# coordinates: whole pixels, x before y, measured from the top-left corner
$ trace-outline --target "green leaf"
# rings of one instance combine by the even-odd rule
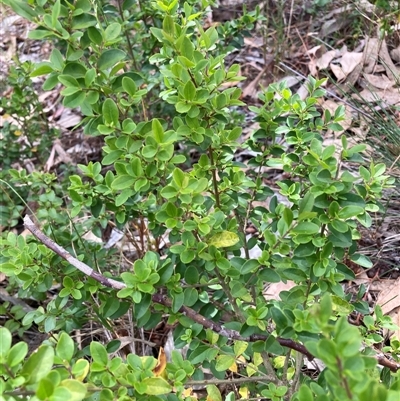
[[[48,62],[44,63],[37,64],[37,68],[30,74],[30,77],[35,77],[48,74],[52,72],[53,72],[53,68]]]
[[[146,395],[154,395],[154,396],[158,395],[167,394],[171,392],[173,388],[172,387],[166,380],[161,377],[149,377],[144,379],[141,383],[145,386],[145,391]]]
[[[184,291],[184,303],[185,305],[190,307],[194,305],[197,302],[198,298],[198,291],[194,288],[186,288]]]
[[[41,345],[35,353],[33,353],[25,363],[21,371],[21,375],[28,377],[26,384],[35,384],[49,373],[53,365],[54,357],[54,350],[51,346]]]
[[[180,254],[180,258],[183,263],[188,264],[193,261],[196,255],[194,251],[190,249],[186,249]]]
[[[317,224],[310,222],[302,222],[292,229],[293,234],[299,234],[312,235],[318,233],[320,228]]]
[[[63,84],[64,86],[69,87],[81,88],[79,83],[78,82],[74,77],[67,75],[61,74],[63,75],[59,75],[58,78],[59,82]]]
[[[350,260],[359,265],[366,268],[371,268],[373,265],[372,261],[370,260],[368,256],[356,253],[350,256]]]
[[[54,36],[56,35],[52,32],[48,30],[40,28],[36,28],[38,29],[33,30],[28,33],[28,38],[34,40],[40,40],[46,37]]]
[[[66,379],[61,382],[59,386],[65,389],[69,392],[70,395],[68,399],[70,401],[79,401],[83,400],[86,396],[87,390],[86,391],[86,386],[84,384],[77,380],[71,379]]]
[[[12,367],[16,366],[23,361],[26,356],[28,352],[28,345],[24,342],[19,342],[12,347],[8,353],[7,358],[7,365],[12,368]],[[1,337],[1,333],[0,335],[0,343],[3,347],[3,343]]]
[[[90,27],[87,29],[87,33],[88,35],[90,40],[95,44],[99,46],[102,44],[103,40],[103,38],[101,32],[95,27]]]
[[[68,334],[64,332],[62,332],[58,340],[56,348],[56,355],[62,359],[68,362],[70,362],[74,353],[74,342]]]
[[[122,60],[126,57],[126,53],[124,51],[117,49],[111,49],[103,51],[103,52],[99,58],[97,64],[99,69],[102,70],[106,70],[112,67],[118,62]]]
[[[55,386],[51,380],[47,377],[45,377],[40,380],[38,387],[36,391],[36,396],[41,400],[49,399],[49,397],[53,394]]]
[[[66,96],[63,101],[63,105],[66,107],[71,108],[75,108],[81,106],[82,104],[85,100],[86,95],[85,94],[83,91],[79,91],[69,96]]]
[[[172,294],[173,301],[172,306],[172,311],[175,313],[177,313],[180,309],[182,306],[184,302],[184,294],[183,292],[177,293],[175,292],[173,293]]]
[[[52,8],[51,17],[52,15],[52,27],[55,28],[56,28],[59,16],[60,16],[60,9],[61,7],[60,0],[56,0],[53,5]]]
[[[223,231],[219,233],[214,235],[208,242],[209,245],[213,245],[217,248],[221,248],[228,247],[235,245],[239,240],[239,236],[235,233],[228,231]]]
[[[170,199],[178,195],[178,190],[172,186],[170,185],[169,185],[165,187],[161,190],[161,196],[167,199]]]
[[[58,49],[54,48],[50,56],[50,61],[52,64],[53,69],[58,71],[62,71],[65,66],[65,61],[61,53]]]
[[[123,77],[122,80],[122,86],[125,91],[132,97],[135,95],[137,91],[137,87],[134,81],[134,80],[129,77]]]
[[[314,397],[312,392],[309,387],[305,384],[302,384],[298,393],[298,401],[314,401]]]
[[[73,17],[72,22],[72,28],[73,30],[77,30],[81,29],[88,28],[97,24],[97,20],[95,16],[92,15],[87,13],[84,13]]]
[[[186,101],[192,101],[195,99],[196,95],[196,88],[191,80],[189,80],[185,85],[183,89],[183,95]]]
[[[135,178],[130,176],[131,175],[118,175],[113,181],[111,185],[111,188],[115,190],[123,190],[132,187],[132,186],[136,180]]]
[[[258,268],[260,265],[260,263],[255,259],[249,259],[242,265],[240,269],[240,273],[243,275],[247,274]]]
[[[208,397],[207,396],[207,400],[212,401],[222,401],[222,397],[220,391],[217,386],[213,385],[207,385],[206,389]],[[227,397],[226,400],[227,401],[228,401]]]
[[[124,151],[122,150],[114,150],[109,153],[103,158],[102,163],[104,165],[110,165],[114,163],[117,160],[124,154]]]
[[[92,341],[90,344],[90,353],[93,360],[95,362],[103,366],[106,366],[108,362],[108,354],[106,349],[103,345],[98,342]]]
[[[16,274],[18,274],[20,269],[15,265],[11,263],[7,262],[5,263],[1,263],[0,266],[0,272],[2,272],[9,276]]]
[[[246,350],[248,346],[248,342],[239,340],[235,340],[234,345],[234,352],[236,357],[238,357],[243,354]]]
[[[104,121],[106,125],[114,127],[118,126],[119,120],[119,113],[118,108],[115,102],[111,98],[107,98],[103,104],[102,111]]]
[[[337,214],[338,217],[342,219],[348,219],[364,213],[364,208],[360,206],[353,205],[349,205],[342,208]]]
[[[106,42],[110,42],[113,41],[119,37],[121,32],[121,26],[119,23],[115,22],[113,23],[111,23],[106,29],[104,33],[104,38]]]
[[[12,336],[10,332],[7,328],[3,327],[0,327],[0,345],[1,343],[0,351],[0,355],[1,359],[5,358],[5,357],[10,349],[12,342]]]
[[[157,119],[153,119],[152,122],[152,132],[157,143],[158,144],[160,144],[164,142],[164,130],[159,120]]]
[[[216,362],[215,369],[220,372],[228,370],[235,362],[235,356],[229,355],[219,355],[217,358]]]
[[[15,13],[30,21],[34,21],[34,18],[37,17],[37,11],[33,8],[29,6],[27,2],[18,0],[14,0],[10,1],[7,1],[6,4],[12,8]]]
[[[124,189],[115,199],[115,205],[118,207],[122,205],[126,202],[128,198],[132,196],[134,193],[135,192],[130,189]]]
[[[175,32],[175,24],[173,19],[172,16],[168,15],[166,15],[163,21],[163,30],[168,34],[172,36],[174,36]],[[156,35],[155,35],[155,36],[159,37]]]

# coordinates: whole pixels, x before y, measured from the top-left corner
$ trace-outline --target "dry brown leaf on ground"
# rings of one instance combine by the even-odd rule
[[[330,66],[330,68],[333,73],[337,79],[338,83],[339,82],[343,81],[346,77],[346,76],[342,69],[339,65],[331,63]]]
[[[264,298],[267,300],[280,300],[280,296],[279,296],[282,291],[288,291],[296,285],[293,281],[287,281],[287,283],[282,282],[274,283],[270,284],[268,288],[264,294]]]
[[[316,76],[318,72],[317,63],[317,62],[327,51],[325,45],[317,45],[319,46],[315,46],[307,51],[306,54],[309,56],[310,60],[308,64],[308,67],[311,75]]]
[[[299,95],[299,96],[301,100],[305,100],[309,95],[308,86],[308,82],[304,82],[297,91],[296,94]]]
[[[388,48],[385,40],[383,40],[380,47],[379,56],[381,60],[381,64],[385,67],[386,73],[389,78],[390,79],[396,81],[394,82],[399,82],[400,72],[393,62],[389,54]]]
[[[348,23],[348,22],[349,21],[342,17],[343,18],[334,18],[330,20],[324,22],[320,30],[319,37],[323,38],[331,34],[340,30],[345,27]]]
[[[316,66],[319,70],[328,68],[331,61],[340,55],[340,51],[338,50],[330,50],[323,54],[316,62]]]
[[[400,91],[394,88],[392,88],[388,90],[381,90],[372,92],[371,90],[365,89],[358,94],[352,94],[352,98],[356,99],[361,102],[382,102],[385,107],[393,105],[400,103]]]
[[[360,64],[363,58],[363,53],[359,52],[360,53],[352,52],[348,52],[343,55],[339,61],[341,65],[343,73],[347,76]]]
[[[390,55],[393,60],[397,62],[400,62],[400,46],[399,46],[395,48],[390,51]]]
[[[363,73],[364,78],[368,81],[368,83],[378,89],[384,89],[384,90],[388,89],[392,87],[396,84],[395,81],[391,80],[385,75],[377,75],[369,74],[365,73],[364,75]]]
[[[388,315],[392,318],[395,324],[399,327],[395,333],[396,337],[400,339],[400,278],[394,280],[384,280],[386,285],[384,286],[382,291],[380,292],[376,301],[377,305],[381,306],[383,314]]]
[[[364,49],[364,72],[367,73],[372,73],[375,71],[375,67],[378,61],[378,58],[380,46],[380,41],[376,38],[368,38],[367,36],[367,41],[366,45]]]
[[[51,152],[49,157],[44,167],[44,171],[50,171],[51,168],[60,163],[68,164],[72,163],[72,159],[66,152],[63,148],[60,140],[56,139],[53,144]],[[58,157],[56,159],[56,153]]]
[[[349,74],[344,82],[338,85],[340,89],[343,93],[346,93],[353,89],[361,74],[363,68],[362,63],[359,63],[351,73]]]

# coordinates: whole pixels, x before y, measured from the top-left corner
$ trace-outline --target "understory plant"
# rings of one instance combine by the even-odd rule
[[[354,294],[345,292],[341,282],[355,278],[350,266],[371,267],[371,261],[357,249],[361,227],[371,227],[371,213],[380,213],[382,191],[393,183],[382,163],[364,162],[362,144],[351,146],[343,135],[339,146],[323,144],[326,133],[340,131],[345,109],[320,112],[316,101],[324,95],[323,80],[309,79],[309,96],[303,101],[282,84],[272,85],[261,93],[259,107],[251,106],[259,126],[246,141],[232,117],[233,110],[245,109],[237,83],[242,80],[239,64],[226,65],[216,26],[205,28],[202,22],[209,2],[162,0],[137,6],[129,0],[115,3],[5,0],[15,11],[39,25],[30,35],[37,39],[57,38],[60,50],[54,47],[49,60],[38,65],[31,75],[46,75],[45,90],[60,84],[65,107],[81,107],[85,134],[104,137],[103,159],[79,166],[80,172],[69,177],[68,196],[61,200],[53,188],[44,189],[39,198],[41,209],[23,220],[35,238],[10,232],[1,242],[1,270],[8,278],[8,291],[23,299],[34,298],[40,304],[25,314],[20,325],[48,333],[48,337],[32,354],[13,326],[0,328],[0,395],[5,400],[234,400],[244,399],[309,401],[314,400],[397,400],[400,389],[400,342],[395,338],[385,341],[382,335],[371,336],[371,326],[376,333],[397,327],[377,308],[374,312],[364,298],[365,288]],[[135,349],[148,341],[135,334],[155,330],[162,321],[171,326],[175,347],[167,359],[161,347],[154,356],[122,352],[117,326],[128,315]],[[84,238],[89,231],[100,239],[109,225],[122,231],[134,247],[129,259],[110,248]],[[132,34],[146,39],[146,71],[135,70],[137,41],[132,44]],[[81,342],[81,329],[95,326],[111,334],[107,343],[94,336]],[[33,177],[22,171],[12,171],[12,182],[30,186]],[[349,324],[350,313],[368,316],[367,329]],[[292,286],[273,297],[267,296],[271,284],[292,282]],[[284,172],[276,187],[267,185],[275,172]],[[318,361],[319,370],[313,368],[312,361]]]

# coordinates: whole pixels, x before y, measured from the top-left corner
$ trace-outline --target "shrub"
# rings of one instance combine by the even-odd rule
[[[103,160],[79,166],[81,173],[71,175],[65,211],[61,214],[61,202],[54,189],[46,189],[38,201],[44,206],[38,217],[44,227],[41,231],[27,216],[24,223],[39,241],[10,233],[2,242],[2,270],[9,278],[9,288],[40,300],[55,282],[63,285],[55,298],[24,316],[22,326],[35,325],[52,336],[29,356],[26,342],[13,343],[9,328],[1,328],[0,391],[8,401],[20,396],[43,400],[177,400],[194,399],[195,386],[205,385],[207,400],[250,398],[276,400],[395,400],[399,390],[399,342],[395,338],[384,349],[392,359],[376,351],[368,332],[350,324],[346,317],[352,312],[370,316],[369,306],[363,299],[362,289],[355,297],[344,292],[341,282],[354,277],[348,261],[367,268],[372,262],[357,250],[360,226],[369,227],[372,223],[370,213],[380,212],[382,190],[392,184],[383,164],[363,164],[363,145],[350,146],[343,135],[340,148],[323,145],[324,132],[341,130],[344,108],[321,115],[316,106],[324,80],[309,79],[309,97],[303,101],[282,84],[271,86],[261,94],[261,107],[251,107],[260,126],[247,141],[241,142],[241,128],[231,122],[232,109],[244,107],[240,89],[233,84],[241,80],[237,64],[226,69],[216,27],[203,28],[201,23],[207,2],[180,3],[166,0],[143,4],[138,17],[133,2],[102,5],[81,0],[74,3],[37,1],[32,6],[25,1],[7,1],[15,11],[39,24],[30,37],[41,38],[57,37],[65,50],[54,49],[49,60],[38,65],[31,75],[49,74],[43,86],[48,90],[61,82],[65,105],[82,110],[86,134],[104,136]],[[68,333],[83,327],[88,320],[109,328],[129,310],[136,328],[153,329],[163,318],[172,325],[176,348],[188,347],[185,357],[175,349],[168,364],[161,350],[158,358],[111,355],[120,349],[118,340],[104,345],[95,340],[82,350]],[[138,239],[132,237],[137,259],[127,267],[117,266],[113,252],[81,239],[88,229],[99,236],[110,220],[122,230],[137,229]],[[151,77],[134,69],[140,44],[132,45],[131,35],[147,40],[141,67],[155,70]],[[306,358],[322,360],[323,369],[316,380],[301,372]],[[270,283],[293,281],[293,288],[280,292],[280,299],[268,299],[265,295]],[[275,168],[285,171],[277,192],[267,186],[268,171]],[[377,308],[372,318],[376,330],[395,327]],[[160,87],[158,111],[146,107]],[[250,160],[239,161],[237,153],[245,148]],[[200,157],[191,161],[188,150],[196,150]],[[246,235],[249,224],[254,227],[258,235]],[[221,394],[222,383],[236,386]],[[13,171],[14,181],[24,177],[25,173]],[[213,380],[205,380],[205,371],[212,372]],[[360,166],[350,171],[342,166]],[[67,224],[73,225],[75,231],[66,230]],[[150,18],[153,26],[146,31]]]

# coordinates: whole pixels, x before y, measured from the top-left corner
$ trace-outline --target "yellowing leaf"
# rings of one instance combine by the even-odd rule
[[[236,362],[234,362],[229,368],[230,371],[236,373],[237,373],[238,369]]]
[[[163,348],[164,347],[160,347],[159,354],[156,367],[152,370],[155,376],[161,376],[164,371],[166,367],[167,361],[165,352]]]
[[[216,234],[209,240],[208,244],[211,245],[215,246],[216,248],[220,248],[229,247],[235,245],[239,240],[239,236],[235,233],[228,231],[223,231],[221,232]]]
[[[241,397],[241,398],[246,399],[250,398],[249,397],[249,392],[247,387],[242,387],[239,389],[239,393]]]
[[[189,397],[193,398],[193,389],[192,387],[188,387],[183,390],[182,395],[184,398]]]
[[[246,372],[248,377],[251,377],[252,376],[257,372],[257,368],[254,364],[250,363],[246,366]]]
[[[274,357],[273,363],[275,368],[281,368],[285,365],[284,364],[286,357],[284,356],[279,356],[275,358]]]
[[[206,401],[222,401],[222,397],[218,388],[214,385],[209,385],[206,387],[207,395]]]
[[[244,341],[242,341],[236,340],[234,344],[234,352],[236,357],[239,357],[237,356],[242,355],[247,348],[248,347],[248,343]]]
[[[22,135],[22,131],[18,130],[17,129],[14,133],[14,135],[19,137],[20,136]]]
[[[253,356],[253,361],[256,366],[262,365],[263,361],[261,354],[257,352],[255,352]]]
[[[160,395],[170,393],[172,390],[172,386],[164,379],[160,377],[147,377],[141,382],[145,387],[145,391],[147,395]]]

